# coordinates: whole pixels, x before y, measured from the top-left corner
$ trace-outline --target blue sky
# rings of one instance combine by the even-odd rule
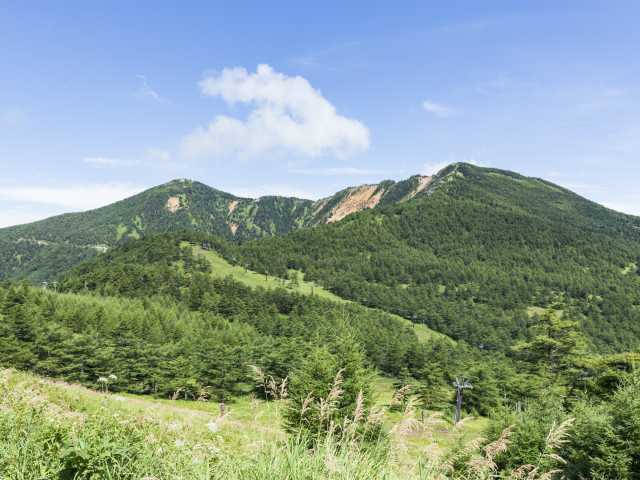
[[[239,195],[286,194],[316,199],[346,186],[427,173],[454,161],[468,161],[549,179],[612,208],[640,215],[640,28],[640,3],[634,1],[334,2],[256,2],[5,2],[0,16],[0,227],[105,204],[173,178],[192,178]]]

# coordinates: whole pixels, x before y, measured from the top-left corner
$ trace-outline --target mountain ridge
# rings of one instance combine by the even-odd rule
[[[421,193],[433,177],[415,175],[402,181],[385,180],[379,183],[347,187],[330,196],[317,200],[272,195],[264,196],[255,199],[237,196],[190,179],[175,179],[109,205],[83,212],[68,213],[31,223],[0,229],[0,279],[25,277],[35,281],[48,280],[79,262],[111,248],[127,238],[139,239],[142,235],[181,230],[196,230],[234,241],[239,241],[285,234],[293,230],[325,223],[333,223],[361,210],[408,200]]]
[[[386,180],[376,183],[347,187],[330,196],[316,200],[271,195],[254,198],[241,197],[190,179],[175,179],[109,205],[85,212],[69,213],[28,224],[0,229],[0,279],[25,278],[35,282],[51,280],[84,260],[106,251],[124,241],[147,235],[175,231],[192,230],[217,236],[233,242],[241,242],[284,235],[310,227],[340,223],[363,211],[390,208],[396,205],[412,203],[442,189],[453,189],[461,187],[457,179],[468,179],[478,195],[494,199],[482,208],[507,207],[515,213],[526,211],[544,222],[576,222],[576,227],[597,231],[603,228],[611,234],[640,239],[640,218],[610,210],[586,199],[569,190],[540,178],[527,177],[511,171],[479,167],[463,163],[453,163],[432,176],[416,175],[400,181]],[[538,191],[533,201],[527,196]],[[499,179],[509,179],[510,185]]]

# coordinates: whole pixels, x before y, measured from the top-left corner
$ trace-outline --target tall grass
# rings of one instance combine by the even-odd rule
[[[332,430],[311,448],[307,438],[295,435],[286,440],[240,451],[223,449],[216,432],[227,420],[221,416],[215,422],[215,427],[201,430],[198,437],[184,436],[172,426],[150,416],[123,413],[112,406],[114,396],[107,393],[96,394],[102,403],[92,408],[71,408],[63,402],[54,402],[48,397],[50,382],[8,370],[0,373],[0,479],[35,480],[107,479],[158,480],[178,479],[213,480],[307,480],[311,479],[362,480],[381,479],[385,480],[488,479],[497,474],[493,457],[508,448],[509,429],[497,441],[487,445],[479,441],[448,456],[429,457],[426,453],[407,465],[400,461],[398,453],[403,447],[404,439],[418,430],[430,428],[437,420],[433,415],[421,421],[414,419],[412,401],[407,401],[403,415],[386,436],[367,442],[357,441],[355,426],[367,421],[376,422],[380,419],[369,419],[357,404],[352,415],[344,421],[341,435],[334,435]],[[522,466],[504,478],[551,478],[552,472],[540,472],[539,465]],[[549,457],[562,443],[569,424],[563,424],[553,428],[548,437],[548,449],[542,454]],[[327,399],[329,409],[332,399]]]

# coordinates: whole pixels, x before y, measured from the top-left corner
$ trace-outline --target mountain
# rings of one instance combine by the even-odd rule
[[[408,202],[391,204],[351,216],[336,224],[298,230],[283,236],[246,242],[234,248],[228,255],[252,269],[283,277],[291,267],[305,272],[305,278],[317,282],[342,297],[394,313],[481,348],[504,349],[518,339],[525,339],[536,316],[549,313],[578,321],[594,347],[606,351],[638,350],[640,342],[640,218],[612,211],[546,181],[496,169],[481,168],[466,164],[454,164],[438,173],[425,192]]]
[[[80,262],[108,249],[129,238],[139,238],[143,235],[182,230],[194,230],[238,241],[275,235],[281,235],[302,227],[335,222],[363,209],[405,201],[424,191],[432,177],[414,176],[401,182],[387,181],[376,184],[347,188],[329,197],[316,201],[287,197],[267,196],[257,199],[241,198],[194,181],[182,179],[169,182],[108,206],[87,212],[66,214],[30,224],[0,229],[0,279],[25,277],[33,281],[50,280]]]
[[[236,197],[189,180],[176,180],[112,205],[86,213],[65,215],[36,223],[0,231],[0,253],[3,277],[25,276],[35,281],[52,278],[86,259],[130,239],[161,232],[191,230],[217,237],[212,242],[230,262],[261,272],[286,278],[292,269],[303,272],[306,278],[347,299],[395,314],[483,349],[503,349],[526,337],[537,316],[551,314],[578,321],[593,347],[604,352],[640,349],[640,218],[610,210],[549,182],[511,172],[459,163],[450,165],[433,177],[414,177],[402,182],[385,182],[346,189],[326,199],[315,201],[278,197],[265,197],[255,200]]]

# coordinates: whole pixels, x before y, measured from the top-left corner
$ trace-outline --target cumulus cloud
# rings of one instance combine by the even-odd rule
[[[61,207],[76,210],[86,210],[100,207],[131,196],[141,192],[145,188],[126,184],[110,183],[90,185],[80,185],[65,187],[58,187],[23,185],[0,185],[0,199],[10,201],[31,203]]]
[[[275,71],[269,65],[259,65],[255,73],[249,73],[245,68],[226,68],[218,75],[209,76],[199,83],[203,95],[220,98],[230,105],[240,103],[249,105],[252,109],[245,120],[223,115],[217,116],[208,126],[198,128],[183,139],[183,150],[189,156],[225,154],[235,154],[246,157],[276,150],[285,150],[293,153],[311,156],[330,154],[342,157],[368,149],[370,142],[368,129],[359,121],[339,115],[333,105],[304,78],[299,76],[291,77]]]
[[[425,100],[422,105],[424,110],[438,117],[442,118],[446,118],[451,117],[457,114],[456,110],[448,106],[429,100]]]

